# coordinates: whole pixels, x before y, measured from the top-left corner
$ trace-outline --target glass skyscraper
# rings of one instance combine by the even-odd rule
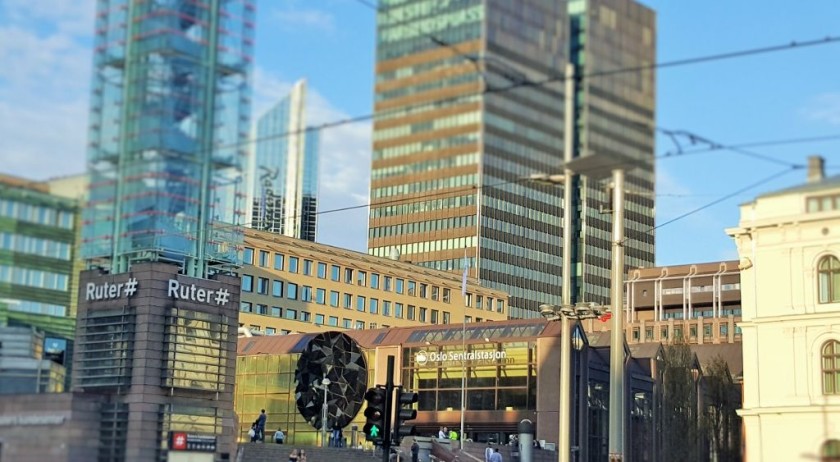
[[[241,168],[245,159],[250,114],[249,71],[252,58],[254,9],[252,2],[223,0],[143,2],[127,0],[98,1],[89,148],[90,197],[84,216],[82,255],[92,263],[116,273],[125,272],[136,261],[164,261],[182,265],[187,276],[203,277],[217,268],[236,263],[244,219],[244,199]]]
[[[318,130],[307,130],[305,118],[306,81],[298,81],[289,94],[258,119],[256,126],[256,152],[252,174],[253,178],[251,224],[253,228],[315,242],[316,235],[319,152],[320,137]]]
[[[425,0],[382,0],[378,18],[374,131],[368,247],[371,254],[388,257],[397,249],[402,258],[424,266],[461,272],[466,260],[471,275],[494,288],[509,292],[511,317],[537,317],[539,303],[560,303],[562,258],[572,258],[575,301],[608,302],[611,220],[603,185],[579,176],[572,179],[574,210],[562,210],[562,187],[549,188],[524,181],[531,173],[561,173],[565,137],[573,136],[574,157],[599,154],[601,150],[619,151],[643,167],[627,174],[627,182],[638,195],[627,194],[627,264],[647,267],[653,263],[653,237],[646,232],[653,223],[653,71],[587,76],[602,71],[640,66],[654,62],[654,15],[650,10],[630,0],[543,1],[469,0],[442,3]],[[573,213],[573,249],[562,249],[562,213]],[[578,76],[573,95],[566,95],[563,76],[567,63],[575,64]],[[564,133],[565,99],[575,97],[573,133]]]

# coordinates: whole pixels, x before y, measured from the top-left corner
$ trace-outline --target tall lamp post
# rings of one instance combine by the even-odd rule
[[[321,382],[322,387],[324,391],[324,398],[322,408],[322,421],[321,425],[322,441],[322,447],[327,447],[327,431],[328,409],[328,387],[331,383],[330,379],[325,376]]]
[[[575,305],[554,305],[546,304],[540,305],[540,314],[549,321],[561,320],[561,347],[560,370],[560,385],[558,455],[559,462],[569,462],[571,455],[570,433],[571,427],[571,355],[572,343],[570,323],[571,319],[578,320],[598,318],[606,312],[606,307],[588,303],[582,302]]]

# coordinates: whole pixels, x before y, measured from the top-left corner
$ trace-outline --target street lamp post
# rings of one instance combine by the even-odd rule
[[[322,421],[321,425],[322,439],[322,447],[327,447],[327,431],[328,409],[328,387],[331,383],[330,379],[325,376],[321,382],[322,387],[324,391],[324,398],[322,408]]]
[[[540,305],[540,314],[549,321],[561,321],[560,393],[559,412],[558,458],[559,462],[569,462],[571,455],[570,433],[571,407],[571,351],[572,345],[570,319],[578,320],[597,318],[605,312],[605,307],[584,302],[576,305],[552,305],[546,304]]]

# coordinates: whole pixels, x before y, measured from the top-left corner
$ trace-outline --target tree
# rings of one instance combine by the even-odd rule
[[[664,361],[662,411],[662,452],[663,460],[669,460],[689,462],[699,461],[700,434],[698,430],[696,370],[694,356],[688,345],[681,343],[664,347]]]
[[[712,454],[712,460],[719,462],[741,462],[740,417],[736,414],[736,410],[740,405],[740,394],[737,386],[732,379],[727,363],[721,356],[715,356],[704,367],[705,396],[706,401],[702,416],[703,432],[710,442]]]

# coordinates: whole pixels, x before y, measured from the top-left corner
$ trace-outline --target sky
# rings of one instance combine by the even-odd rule
[[[656,265],[697,263],[737,258],[737,250],[724,230],[738,225],[739,205],[765,193],[805,182],[805,170],[790,167],[805,164],[809,155],[824,155],[830,175],[840,174],[840,42],[656,70],[658,135],[657,139]],[[0,172],[37,180],[84,172],[92,54],[94,0],[0,0]],[[297,79],[306,78],[309,84],[308,123],[314,125],[372,113],[376,20],[371,0],[263,0],[258,2],[253,80],[254,114],[258,115],[283,97]],[[840,3],[836,0],[769,0],[713,1],[641,0],[657,13],[657,59],[658,63],[840,36]],[[366,251],[367,207],[369,185],[371,123],[362,121],[322,131],[319,207],[322,211],[352,208],[319,215],[318,242],[359,251]],[[749,153],[722,150],[703,151],[710,143],[727,146],[816,137],[834,137],[827,140],[745,148]],[[678,220],[672,220],[716,201],[720,202]],[[670,137],[665,132],[685,134]]]

